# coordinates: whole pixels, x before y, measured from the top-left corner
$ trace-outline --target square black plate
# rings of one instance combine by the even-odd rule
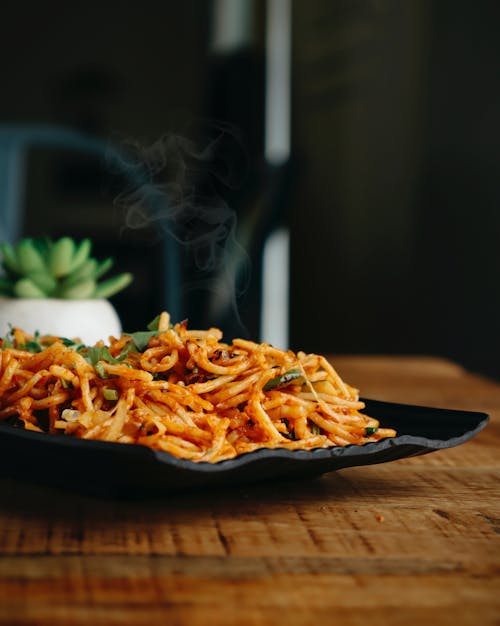
[[[354,445],[301,451],[291,451],[284,449],[262,449],[214,464],[194,462],[177,458],[165,452],[151,450],[145,446],[76,439],[63,435],[49,435],[24,430],[4,423],[0,425],[0,471],[7,476],[61,487],[74,491],[98,495],[128,497],[155,495],[184,490],[263,481],[267,482],[285,478],[305,478],[348,467],[386,462],[457,446],[469,440],[482,430],[488,422],[488,415],[483,413],[432,408],[391,403],[364,399],[367,414],[379,420],[383,426],[396,429],[398,436],[359,446]]]

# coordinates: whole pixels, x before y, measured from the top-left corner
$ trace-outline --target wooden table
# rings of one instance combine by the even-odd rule
[[[0,479],[0,625],[168,625],[350,624],[391,625],[425,624],[458,626],[500,624],[500,505],[499,498],[500,386],[467,373],[452,363],[432,358],[344,357],[333,360],[345,379],[362,388],[364,396],[385,400],[486,411],[493,415],[490,425],[474,440],[458,448],[382,465],[347,469],[310,481],[241,487],[215,493],[197,493],[141,502],[106,501]]]

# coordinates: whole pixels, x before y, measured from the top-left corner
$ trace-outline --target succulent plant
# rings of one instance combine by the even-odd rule
[[[98,280],[114,265],[111,257],[99,262],[90,255],[92,245],[90,239],[84,239],[77,244],[71,237],[64,237],[55,241],[48,239],[37,239],[25,238],[14,246],[6,242],[0,243],[0,251],[3,257],[2,264],[5,273],[0,278],[0,296],[19,298],[56,298],[71,299],[108,298],[127,286],[132,280],[131,274],[123,273],[98,283]]]

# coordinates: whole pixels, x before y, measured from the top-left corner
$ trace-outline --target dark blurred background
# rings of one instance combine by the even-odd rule
[[[35,144],[28,149],[26,177],[18,224],[21,234],[93,236],[97,256],[116,256],[118,269],[135,273],[134,284],[113,299],[126,329],[142,328],[165,304],[195,324],[220,324],[230,333],[259,337],[262,246],[268,232],[281,223],[290,230],[289,347],[325,353],[422,353],[448,356],[474,370],[500,378],[500,290],[497,283],[500,267],[500,81],[500,4],[494,0],[313,0],[292,2],[291,155],[279,168],[264,159],[266,26],[268,2],[234,0],[241,10],[237,42],[230,40],[217,22],[225,2],[202,0],[127,2],[74,2],[6,3],[2,11],[2,79],[0,125],[4,128],[39,125],[76,130],[150,164],[148,148],[164,136],[167,164],[154,170],[153,183],[168,191],[179,178],[179,158],[186,189],[177,189],[176,208],[185,200],[191,210],[172,221],[157,218],[146,225],[130,218],[130,180],[105,165],[107,156]],[[242,259],[236,290],[223,312],[213,307],[214,279],[228,267],[228,259]],[[248,228],[242,257],[234,243],[221,253],[235,215]],[[173,272],[182,277],[177,302],[168,302],[168,284]],[[225,225],[214,248],[205,242],[214,209],[213,225]],[[175,238],[197,241],[197,247],[176,244]],[[203,203],[203,215],[192,207]],[[164,250],[176,248],[174,258]]]

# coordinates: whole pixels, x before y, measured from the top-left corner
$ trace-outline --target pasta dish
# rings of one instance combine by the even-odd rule
[[[168,314],[164,312],[149,325],[148,330],[110,338],[108,346],[102,342],[90,347],[67,338],[28,335],[17,328],[0,342],[0,418],[25,429],[92,440],[139,444],[193,461],[218,462],[261,448],[282,448],[297,450],[364,444],[397,435],[394,430],[380,427],[378,421],[362,413],[364,407],[357,390],[345,383],[325,357],[302,352],[282,351],[270,345],[239,339],[224,344],[220,329],[190,330],[185,322],[172,325]]]

